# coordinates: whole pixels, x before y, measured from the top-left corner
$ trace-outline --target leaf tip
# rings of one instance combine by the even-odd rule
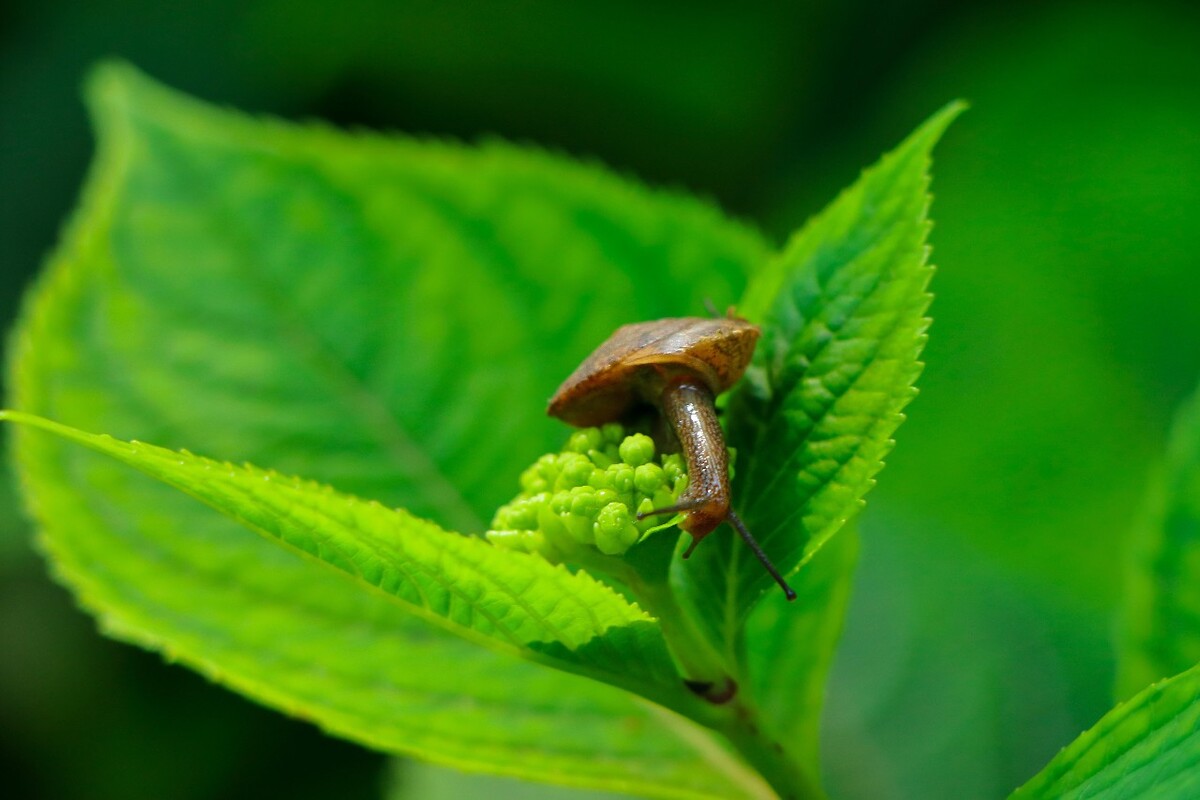
[[[89,69],[84,80],[84,96],[94,113],[102,113],[107,110],[116,109],[126,104],[136,85],[149,80],[130,63],[120,59],[111,59],[99,62]]]
[[[966,100],[956,99],[944,105],[923,122],[900,146],[894,153],[919,151],[927,158],[944,133],[955,120],[970,107]]]

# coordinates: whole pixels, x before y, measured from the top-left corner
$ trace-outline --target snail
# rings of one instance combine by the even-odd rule
[[[744,375],[761,332],[756,325],[731,315],[716,318],[684,317],[624,325],[605,341],[564,381],[550,401],[547,413],[577,427],[589,427],[623,419],[647,404],[658,410],[674,431],[688,466],[689,484],[675,506],[638,513],[638,519],[665,514],[684,513],[681,528],[694,537],[682,558],[688,558],[701,540],[726,520],[732,525],[791,601],[797,597],[731,507],[727,450],[714,406],[715,397],[733,386]]]

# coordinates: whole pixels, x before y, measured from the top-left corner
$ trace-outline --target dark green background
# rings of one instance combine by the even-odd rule
[[[863,518],[864,556],[827,714],[826,778],[836,798],[997,798],[1018,785],[1112,704],[1113,638],[1121,599],[1126,540],[1174,407],[1200,378],[1200,17],[1190,4],[858,2],[803,4],[642,3],[623,0],[491,3],[283,0],[167,3],[139,0],[44,3],[22,0],[0,7],[0,303],[4,327],[71,207],[92,148],[77,87],[90,63],[116,54],[186,92],[249,110],[466,139],[495,134],[593,158],[649,181],[697,190],[781,240],[929,113],[956,96],[973,104],[939,147],[935,169],[935,317],[919,396]],[[11,796],[47,798],[373,797],[383,783],[382,759],[251,705],[160,659],[101,639],[34,554],[7,480],[0,481],[0,770]],[[453,796],[452,781],[409,774],[423,797]]]

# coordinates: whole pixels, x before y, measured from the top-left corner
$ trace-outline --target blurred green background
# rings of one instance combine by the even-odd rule
[[[835,798],[997,798],[1017,786],[1112,705],[1113,637],[1121,600],[1127,538],[1174,407],[1200,379],[1200,15],[1194,4],[867,2],[816,3],[472,2],[152,0],[11,0],[0,8],[0,315],[7,329],[20,297],[73,205],[92,147],[77,87],[90,63],[115,54],[188,93],[249,110],[470,140],[493,134],[591,158],[648,181],[695,190],[781,240],[933,110],[957,96],[974,105],[937,149],[934,190],[935,319],[918,398],[864,516],[862,561],[843,647],[833,674],[826,725],[825,778]],[[0,767],[8,796],[38,798],[376,797],[394,781],[396,797],[561,797],[410,766],[392,775],[382,758],[266,711],[154,656],[101,639],[35,554],[6,471],[0,475]]]

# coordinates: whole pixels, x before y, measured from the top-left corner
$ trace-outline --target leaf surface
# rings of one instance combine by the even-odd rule
[[[130,443],[81,431],[22,413],[0,411],[0,420],[7,419],[52,433],[111,457],[197,499],[247,527],[396,601],[410,612],[477,643],[633,690],[664,701],[682,690],[657,622],[610,588],[582,572],[574,573],[532,555],[494,547],[483,539],[449,533],[406,512],[337,492],[326,486],[247,466],[237,466],[137,442]]]
[[[1011,800],[1072,800],[1076,799],[1107,800],[1150,798],[1157,800],[1188,800],[1200,795],[1200,703],[1200,668],[1194,668],[1175,677],[1153,685],[1114,709],[1057,755],[1043,771],[1011,795]]]
[[[167,91],[124,67],[98,71],[89,90],[101,144],[80,211],[27,306],[11,347],[10,382],[16,407],[82,428],[268,465],[469,533],[482,530],[489,511],[510,495],[522,465],[560,444],[565,430],[538,412],[555,386],[593,346],[624,321],[697,311],[707,296],[723,303],[737,296],[766,249],[760,238],[695,201],[649,191],[594,168],[495,143],[477,148],[296,126],[219,111]],[[109,459],[49,436],[16,431],[14,448],[24,489],[56,571],[111,634],[164,653],[262,702],[374,747],[468,769],[665,797],[752,797],[760,785],[698,728],[615,689],[480,647],[432,626],[384,596],[275,544]]]

